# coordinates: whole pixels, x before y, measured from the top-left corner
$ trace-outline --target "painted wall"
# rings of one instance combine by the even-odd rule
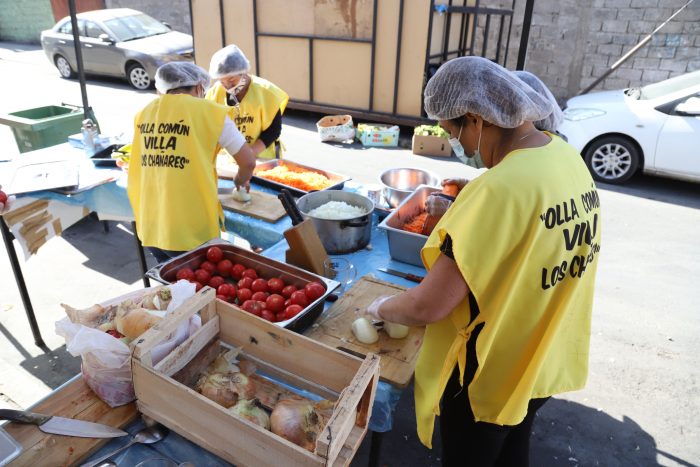
[[[52,27],[55,23],[52,12],[50,0],[0,0],[0,40],[13,42],[38,44],[41,31]]]

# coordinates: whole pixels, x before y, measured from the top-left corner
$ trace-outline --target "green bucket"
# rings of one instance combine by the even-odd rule
[[[81,126],[85,115],[81,109],[53,105],[14,112],[4,115],[0,115],[0,123],[11,127],[13,133],[20,152],[26,152],[67,142],[69,136],[81,132]]]

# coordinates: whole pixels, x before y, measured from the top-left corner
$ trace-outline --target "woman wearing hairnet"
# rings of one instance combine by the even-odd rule
[[[238,163],[239,171],[234,181],[237,188],[249,190],[249,184],[255,164],[255,158],[250,147],[227,115],[228,109],[224,106],[202,99],[210,81],[207,72],[193,63],[185,62],[171,62],[158,68],[154,83],[160,95],[136,115],[131,161],[128,172],[128,195],[134,214],[139,238],[144,246],[149,248],[159,262],[196,247],[213,238],[219,237],[223,222],[223,212],[217,196],[218,190],[215,162],[219,146],[226,148]]]
[[[275,143],[279,139],[282,128],[282,117],[290,96],[274,84],[262,78],[249,74],[250,64],[243,52],[235,45],[229,45],[216,52],[212,57],[210,64],[210,75],[218,82],[207,92],[206,99],[230,106],[229,114],[252,147],[256,157],[263,159],[273,159],[277,157]]]
[[[463,57],[446,62],[431,79],[425,89],[425,111],[453,136],[456,153],[481,158],[488,170],[465,186],[428,239],[420,254],[428,272],[421,284],[393,298],[381,297],[368,307],[368,313],[376,319],[427,327],[415,372],[415,400],[418,436],[424,445],[431,447],[435,417],[440,416],[443,465],[528,465],[529,438],[535,413],[552,395],[582,388],[586,382],[593,291],[601,233],[599,202],[594,183],[578,152],[563,140],[536,129],[532,122],[540,121],[552,112],[551,104],[504,68],[480,57]]]

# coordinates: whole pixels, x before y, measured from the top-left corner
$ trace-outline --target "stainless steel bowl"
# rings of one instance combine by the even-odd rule
[[[395,168],[387,170],[381,174],[380,181],[383,187],[383,193],[386,200],[391,207],[396,207],[413,192],[414,192],[419,185],[424,185],[440,187],[440,178],[435,174],[425,170],[413,168]]]

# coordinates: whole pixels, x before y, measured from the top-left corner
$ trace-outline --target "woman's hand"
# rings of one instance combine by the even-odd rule
[[[462,178],[448,178],[442,180],[441,184],[444,188],[445,185],[456,185],[460,191],[468,184],[469,180]]]

